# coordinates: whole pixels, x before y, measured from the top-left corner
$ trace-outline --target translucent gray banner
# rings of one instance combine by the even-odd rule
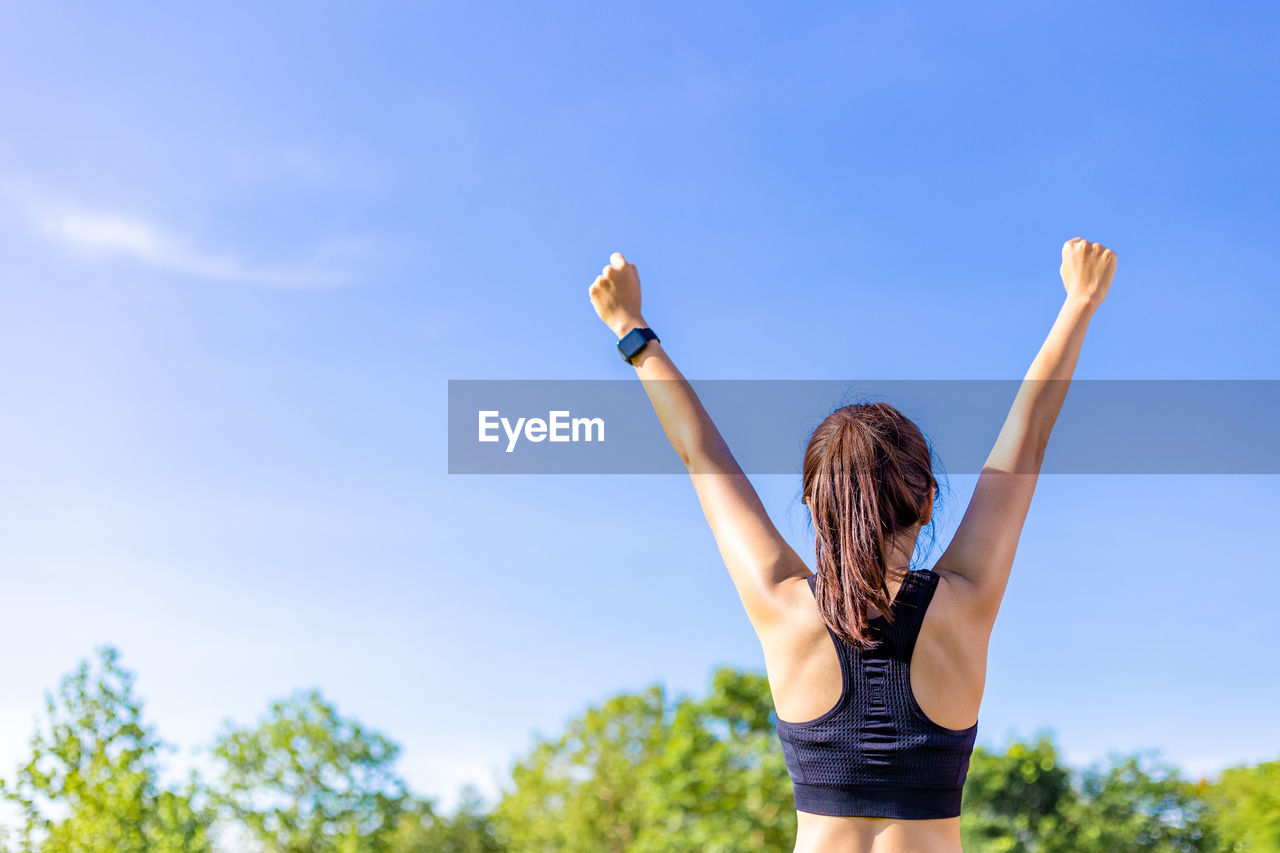
[[[1075,380],[1071,381],[1040,471],[1047,474],[1280,474],[1280,452],[1276,440],[1280,418],[1280,380]],[[450,474],[684,474],[686,469],[670,445],[640,380],[450,380],[448,390],[448,453]],[[692,386],[742,468],[748,474],[799,474],[804,449],[812,432],[830,411],[845,404],[884,401],[896,407],[921,428],[944,472],[973,475],[981,471],[1023,382],[1014,380],[692,380]]]

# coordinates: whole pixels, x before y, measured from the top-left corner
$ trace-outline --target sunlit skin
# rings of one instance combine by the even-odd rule
[[[941,576],[910,661],[911,687],[925,714],[944,728],[965,729],[977,720],[985,683],[988,642],[1002,601],[1049,437],[1066,395],[1091,317],[1107,295],[1117,263],[1113,250],[1076,237],[1063,245],[1060,275],[1067,295],[1045,340],[1029,368],[978,479],[975,490],[954,537],[933,568]],[[767,675],[779,718],[798,722],[818,717],[836,704],[842,687],[838,656],[806,582],[811,570],[780,535],[702,405],[659,341],[651,341],[632,362],[669,440],[686,467],[725,564],[764,652]],[[795,853],[962,853],[958,818],[919,820],[829,816],[799,812]],[[616,251],[588,289],[599,318],[620,338],[633,328],[644,327],[638,269]],[[890,596],[896,594],[924,519],[900,538],[888,559]]]

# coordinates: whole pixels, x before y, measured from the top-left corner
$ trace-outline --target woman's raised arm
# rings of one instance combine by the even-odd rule
[[[1053,326],[1024,378],[997,440],[984,465],[971,500],[952,542],[938,561],[938,573],[958,582],[960,597],[968,602],[970,615],[990,628],[994,622],[1008,582],[1018,540],[1028,511],[1049,438],[1064,401],[1090,319],[1107,294],[1116,266],[1116,254],[1102,245],[1075,238],[1063,245],[1061,276],[1068,295]]]
[[[810,573],[801,559],[779,534],[747,477],[743,473],[695,393],[658,341],[652,340],[631,360],[668,438],[687,469],[722,556],[751,623],[758,631],[774,624],[783,612],[777,593],[780,581]],[[635,328],[648,328],[641,313],[640,283],[636,267],[616,252],[590,287],[589,294],[598,314],[619,339]]]

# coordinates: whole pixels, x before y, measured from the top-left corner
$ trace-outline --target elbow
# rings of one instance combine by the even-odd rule
[[[1025,473],[1039,473],[1044,460],[1048,443],[1047,436],[1043,440],[1038,440],[1031,442],[1029,446],[1024,451],[1022,462],[1025,467]]]
[[[1044,458],[1053,424],[1040,424],[1024,418],[1010,420],[1001,432],[988,462],[1009,473],[1038,473]]]
[[[1038,474],[1044,462],[1044,444],[1036,442],[1019,453],[1014,474]]]
[[[687,470],[691,473],[699,473],[707,470],[710,465],[710,456],[705,450],[696,445],[687,445],[676,448],[677,454]]]
[[[1034,475],[1040,472],[1046,449],[1046,443],[1029,439],[1025,439],[1015,443],[1003,442],[996,446],[984,464],[984,469],[990,468],[1008,474],[1029,474]]]
[[[732,466],[732,458],[726,446],[720,441],[697,441],[679,444],[674,448],[689,473],[720,473]]]
[[[1024,475],[1039,475],[1045,454],[1045,445],[1038,442],[1033,442],[1022,447],[1013,455],[1011,463],[1007,469],[1009,473]]]

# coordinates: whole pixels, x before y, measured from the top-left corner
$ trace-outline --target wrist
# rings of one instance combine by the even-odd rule
[[[1102,299],[1076,293],[1070,293],[1066,298],[1066,305],[1074,309],[1091,314],[1095,311],[1101,303]]]
[[[643,318],[639,316],[634,316],[616,321],[611,321],[609,325],[616,337],[620,339],[633,329],[638,328],[647,328],[647,324]]]

